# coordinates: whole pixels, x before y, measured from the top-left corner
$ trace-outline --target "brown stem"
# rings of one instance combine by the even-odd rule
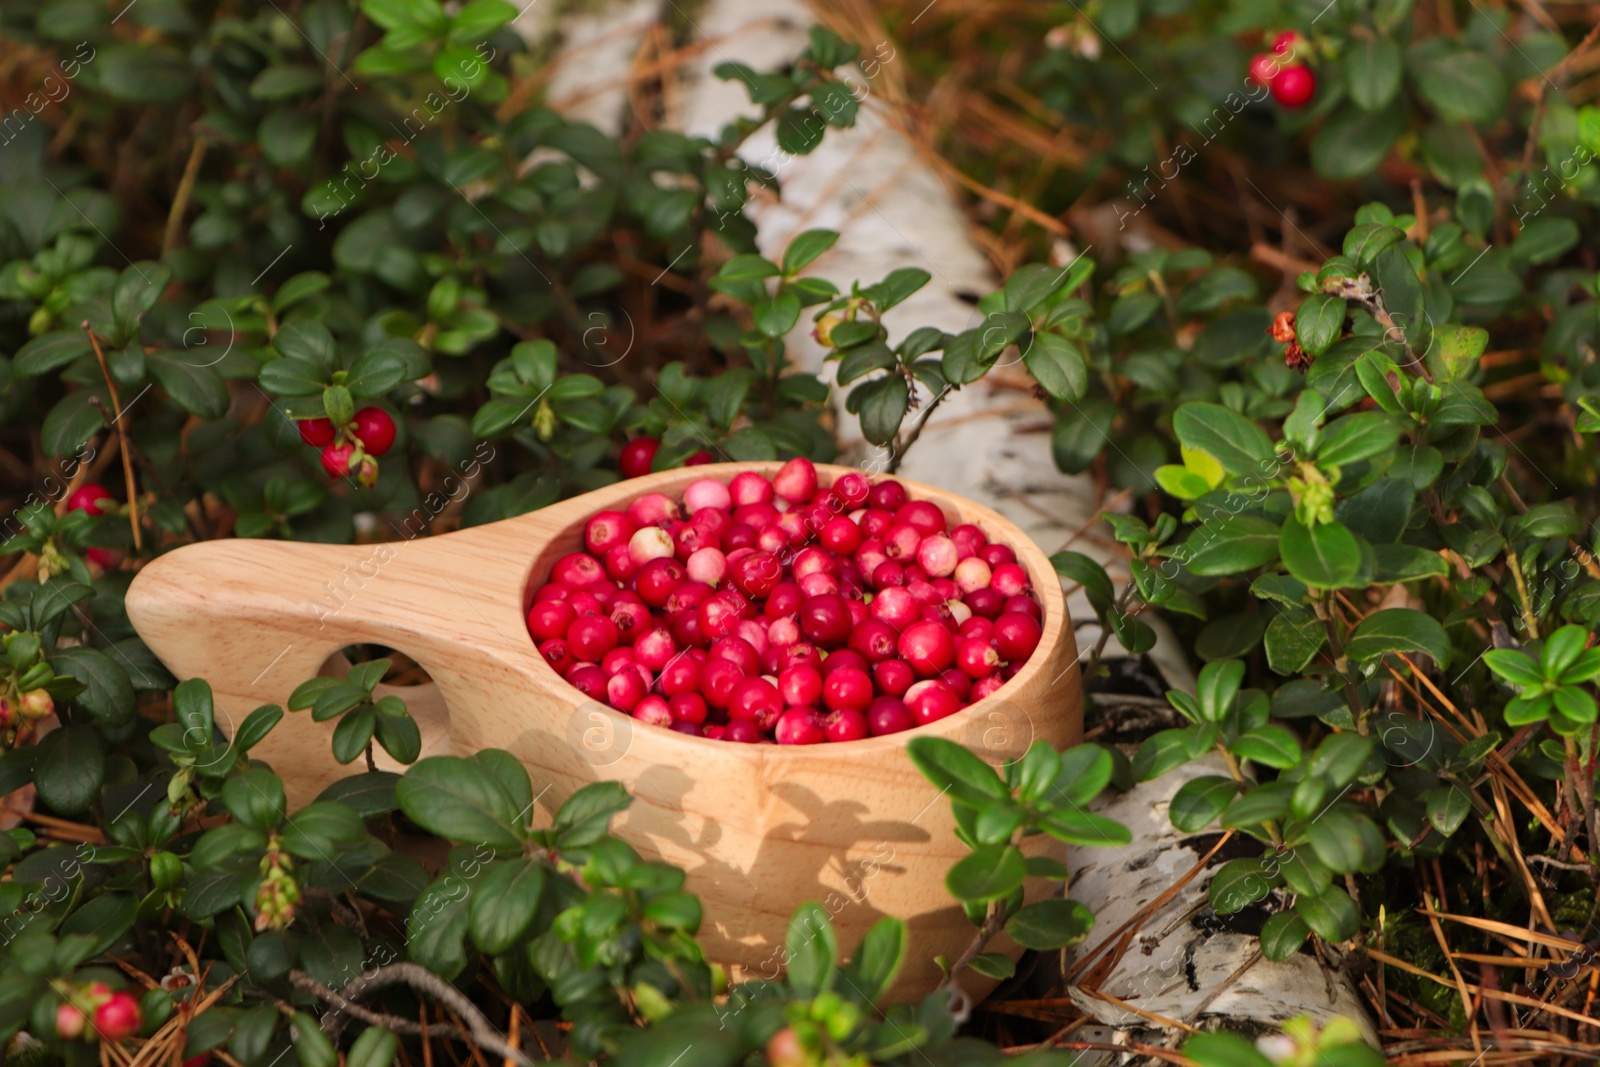
[[[447,1006],[465,1021],[466,1032],[436,1024],[436,1028],[466,1043],[477,1045],[501,1056],[518,1067],[531,1067],[531,1060],[499,1034],[466,995],[422,966],[408,962],[396,962],[376,969],[356,978],[340,991],[334,991],[299,969],[290,970],[289,977],[292,984],[345,1012],[370,1024],[383,1026],[396,1032],[417,1035],[426,1033],[418,1023],[373,1011],[355,1003],[354,998],[390,985],[406,984]]]
[[[83,320],[81,327],[87,335],[98,361],[116,413],[111,418],[111,423],[117,434],[125,478],[130,524],[136,551],[142,551],[142,538],[138,514],[137,495],[130,450],[122,424],[123,409],[98,337],[91,328],[88,320]]]
[[[1359,687],[1349,673],[1343,645],[1335,619],[1330,592],[1318,604],[1316,613],[1323,623],[1333,657],[1335,669],[1343,683],[1344,694],[1353,716],[1358,732],[1365,736],[1369,731],[1362,711]]]
[[[163,256],[175,247],[181,228],[183,219],[202,163],[207,150],[207,143],[203,137],[196,136],[167,218],[162,245]]]

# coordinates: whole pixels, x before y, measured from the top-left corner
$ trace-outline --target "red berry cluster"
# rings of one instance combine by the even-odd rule
[[[66,1040],[102,1038],[112,1042],[119,1042],[137,1035],[142,1025],[141,1009],[138,1000],[125,991],[112,992],[104,983],[95,982],[82,989],[81,993],[62,1003],[57,1007],[56,1022],[57,1036]]]
[[[1269,88],[1275,100],[1284,107],[1299,108],[1310,102],[1316,91],[1316,77],[1306,64],[1289,62],[1303,39],[1293,31],[1287,31],[1278,35],[1274,42],[1272,52],[1258,54],[1251,59],[1249,70],[1251,79]]]
[[[378,471],[377,459],[392,447],[396,434],[396,426],[391,416],[381,408],[369,406],[356,411],[352,420],[346,427],[338,428],[326,417],[297,420],[297,428],[303,442],[320,450],[322,466],[330,478],[345,478],[354,471],[360,484],[369,487],[375,484]]]
[[[891,734],[939,720],[993,693],[1018,671],[1042,639],[1042,609],[1014,552],[969,523],[948,528],[945,514],[932,502],[911,500],[902,483],[849,473],[823,488],[809,459],[791,459],[771,477],[744,471],[726,483],[707,477],[688,484],[679,502],[661,493],[645,493],[621,511],[601,511],[585,524],[585,550],[559,558],[526,615],[529,631],[548,664],[582,693],[645,722],[695,736],[749,743],[809,744]]]
[[[116,501],[106,488],[96,483],[86,483],[68,495],[66,507],[68,511],[81,510],[92,516],[100,516],[110,507],[116,507]],[[105,570],[111,570],[119,561],[118,553],[110,549],[91,547],[85,552],[88,560]]]

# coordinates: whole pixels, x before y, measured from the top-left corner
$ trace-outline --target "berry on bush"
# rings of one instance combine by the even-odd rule
[[[94,1029],[103,1039],[114,1042],[120,1042],[136,1035],[142,1024],[139,1003],[130,993],[118,991],[112,994],[95,1008],[93,1018]]]
[[[368,455],[376,457],[384,455],[391,448],[396,435],[396,426],[390,415],[379,407],[365,407],[356,412],[352,425],[353,436],[360,442],[363,449]]]
[[[996,691],[1035,650],[1042,636],[1042,608],[1032,595],[1030,578],[1008,546],[990,544],[981,530],[967,523],[947,532],[947,516],[932,502],[911,500],[897,481],[869,482],[853,472],[824,487],[812,462],[797,457],[770,477],[744,471],[726,483],[705,477],[689,484],[678,501],[660,493],[643,494],[621,510],[600,511],[583,525],[586,550],[558,558],[527,614],[528,633],[551,668],[580,691],[646,723],[695,736],[746,743],[813,744],[892,734],[943,718]]]
[[[1316,85],[1315,76],[1309,68],[1303,65],[1297,65],[1283,69],[1271,83],[1271,92],[1277,102],[1287,108],[1299,108],[1310,102],[1315,93]]]
[[[619,460],[619,469],[624,478],[640,477],[651,472],[653,460],[661,442],[654,437],[637,437],[627,442],[622,448]]]
[[[108,501],[115,503],[109,491],[97,483],[86,483],[69,495],[67,502],[67,510],[81,510],[92,516],[98,516],[104,513]]]
[[[306,445],[319,448],[333,444],[336,438],[336,429],[329,418],[322,417],[297,420],[297,428],[301,439]]]

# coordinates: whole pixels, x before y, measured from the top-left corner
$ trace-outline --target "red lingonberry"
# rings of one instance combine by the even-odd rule
[[[846,667],[829,672],[823,682],[823,697],[825,705],[831,710],[850,709],[860,711],[869,705],[873,697],[872,679],[865,671],[855,667]]]
[[[81,1010],[72,1004],[64,1002],[57,1007],[56,1026],[57,1036],[63,1039],[72,1040],[81,1036],[84,1031],[86,1019]]]
[[[815,467],[810,460],[803,457],[796,457],[786,462],[773,476],[772,481],[775,495],[783,500],[793,503],[801,503],[809,500],[817,493],[818,479]]]
[[[1296,109],[1308,104],[1316,93],[1316,79],[1310,68],[1303,65],[1286,67],[1271,83],[1271,92],[1277,102],[1287,108]]]
[[[591,663],[597,662],[617,645],[620,636],[618,626],[608,618],[601,615],[585,615],[574,620],[567,632],[566,638],[568,646],[574,656],[580,660]]]
[[[831,712],[822,719],[828,741],[833,742],[855,741],[863,739],[868,736],[869,728],[866,717],[859,709],[843,708]]]
[[[893,512],[907,501],[908,494],[903,485],[893,479],[886,479],[873,485],[869,493],[868,502],[871,508]]]
[[[296,420],[296,425],[299,436],[304,444],[319,448],[332,444],[337,436],[336,429],[327,417]]]
[[[954,657],[954,643],[950,631],[940,623],[928,621],[919,621],[909,626],[902,632],[898,642],[898,649],[902,658],[909,663],[918,674],[925,677],[936,674],[952,664]]]
[[[905,660],[893,659],[874,664],[871,672],[878,691],[883,694],[895,697],[902,696],[916,680],[915,672]]]
[[[1248,75],[1250,80],[1263,87],[1267,87],[1271,85],[1282,71],[1282,57],[1264,52],[1251,57],[1248,68]]]
[[[924,725],[949,716],[960,709],[960,700],[954,692],[940,680],[926,680],[915,684],[907,691],[904,700],[917,725]]]
[[[868,728],[873,737],[900,732],[912,728],[916,723],[904,702],[896,697],[887,695],[876,698],[868,708],[866,714]]]
[[[684,460],[684,466],[689,466],[704,465],[712,463],[714,458],[710,452],[704,450],[700,450],[693,453]]]
[[[569,627],[576,617],[576,612],[566,600],[542,600],[534,603],[528,612],[527,625],[530,633],[537,641],[541,642],[554,638],[564,637]]]
[[[130,993],[118,991],[95,1008],[93,1018],[93,1026],[103,1040],[119,1042],[137,1035],[142,1024],[140,1008],[137,1000]]]
[[[69,495],[67,501],[67,511],[81,510],[92,516],[102,515],[106,508],[106,502],[113,501],[112,494],[102,486],[96,483],[85,483]]]
[[[813,706],[821,699],[823,688],[823,679],[820,671],[810,663],[797,663],[786,668],[778,674],[778,690],[785,704],[792,707]]]
[[[774,735],[776,742],[783,745],[817,744],[828,740],[822,718],[815,709],[808,707],[791,707],[782,713],[775,722]]]
[[[851,628],[851,618],[847,602],[835,594],[826,594],[807,598],[801,606],[798,616],[801,632],[810,642],[824,649],[838,648],[848,639]]]
[[[1019,613],[1007,613],[995,620],[991,639],[1001,658],[1013,662],[1025,660],[1036,648],[1042,636],[1042,629],[1038,621],[1027,615]]]
[[[648,694],[637,701],[632,710],[633,717],[641,721],[658,726],[672,726],[676,722],[667,699],[657,694]]]
[[[612,549],[621,545],[627,545],[637,526],[626,514],[613,510],[604,510],[591,517],[585,527],[585,544],[590,554],[597,556],[603,556]]]
[[[658,439],[651,437],[637,437],[626,443],[622,448],[619,459],[619,469],[624,478],[634,478],[650,473],[653,461],[661,443]]]
[[[340,445],[334,445],[330,444],[322,449],[320,456],[322,466],[330,478],[343,478],[348,477],[351,471],[350,462],[355,450],[353,445],[348,444]]]
[[[396,436],[396,425],[392,417],[381,408],[369,406],[356,411],[352,424],[352,432],[361,443],[364,451],[371,456],[381,456],[391,449]]]
[[[668,697],[668,703],[674,722],[686,722],[698,725],[704,723],[708,713],[708,707],[703,697],[698,692],[679,692]]]
[[[979,679],[989,676],[1000,667],[1001,657],[998,651],[985,640],[969,639],[964,638],[958,644],[956,651],[955,665],[971,679]]]

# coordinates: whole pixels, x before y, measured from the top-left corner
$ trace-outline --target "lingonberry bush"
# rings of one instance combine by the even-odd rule
[[[0,839],[0,1037],[26,1030],[54,1058],[86,1065],[117,1041],[144,1040],[145,1057],[268,1065],[292,1048],[303,1067],[382,1067],[456,1042],[522,1064],[537,1020],[560,1019],[572,1055],[631,1064],[724,1063],[1000,1062],[999,1047],[958,1034],[962,974],[1010,975],[994,936],[1050,951],[1084,938],[1093,917],[1058,894],[1023,905],[1023,886],[1061,882],[1068,871],[1021,848],[1039,834],[1081,846],[1125,841],[1125,830],[1083,809],[1100,791],[1208,760],[1170,805],[1177,828],[1253,840],[1210,879],[1211,907],[1259,935],[1267,958],[1306,952],[1357,971],[1397,1034],[1506,1027],[1494,1004],[1584,1019],[1589,938],[1600,835],[1593,631],[1600,622],[1600,567],[1592,556],[1600,401],[1593,231],[1600,111],[1571,91],[1595,38],[1572,4],[1115,0],[943,30],[944,11],[907,12],[906,33],[960,33],[1022,60],[1013,102],[1092,134],[1069,176],[1029,168],[1016,189],[1046,221],[1098,204],[1112,239],[1066,256],[1041,239],[957,333],[885,317],[931,279],[912,267],[880,279],[818,276],[836,235],[816,229],[763,256],[745,207],[782,177],[739,156],[758,129],[798,155],[856,119],[856,48],[823,29],[781,70],[722,64],[750,101],[714,138],[683,136],[646,119],[617,138],[540,106],[538,71],[503,0],[314,0],[300,5],[8,0],[0,9],[0,435],[7,473],[0,791],[31,810]],[[376,654],[222,730],[203,680],[175,683],[131,629],[122,596],[142,563],[183,543],[229,535],[376,542],[494,521],[627,476],[718,459],[833,459],[831,386],[793,364],[785,339],[808,328],[830,351],[842,412],[897,465],[952,391],[1021,376],[1049,409],[1056,466],[1128,493],[1107,520],[1131,572],[1120,588],[1087,556],[1058,553],[1059,575],[1085,591],[1106,634],[1084,658],[1092,682],[1112,635],[1133,654],[1152,648],[1158,611],[1202,666],[1196,694],[1171,694],[1172,724],[1132,751],[1043,747],[998,770],[952,743],[913,739],[907,755],[952,804],[966,855],[945,882],[975,926],[947,987],[917,1006],[881,1003],[910,944],[893,917],[841,956],[820,906],[793,916],[783,978],[731,984],[693,940],[701,913],[679,870],[643,859],[608,829],[629,798],[601,783],[539,816],[526,770],[503,752],[425,759],[405,701],[374,690],[398,665]],[[287,713],[327,721],[330,750],[357,771],[294,813],[275,772],[248,754]],[[1201,1064],[1373,1062],[1352,1031],[1295,1024],[1273,1043],[1203,1035],[1184,1054]],[[1024,145],[979,152],[953,138],[950,158],[999,185]],[[989,633],[970,650],[973,671],[1007,658]],[[1463,978],[1461,952],[1505,967]],[[405,774],[373,769],[380,748]]]

